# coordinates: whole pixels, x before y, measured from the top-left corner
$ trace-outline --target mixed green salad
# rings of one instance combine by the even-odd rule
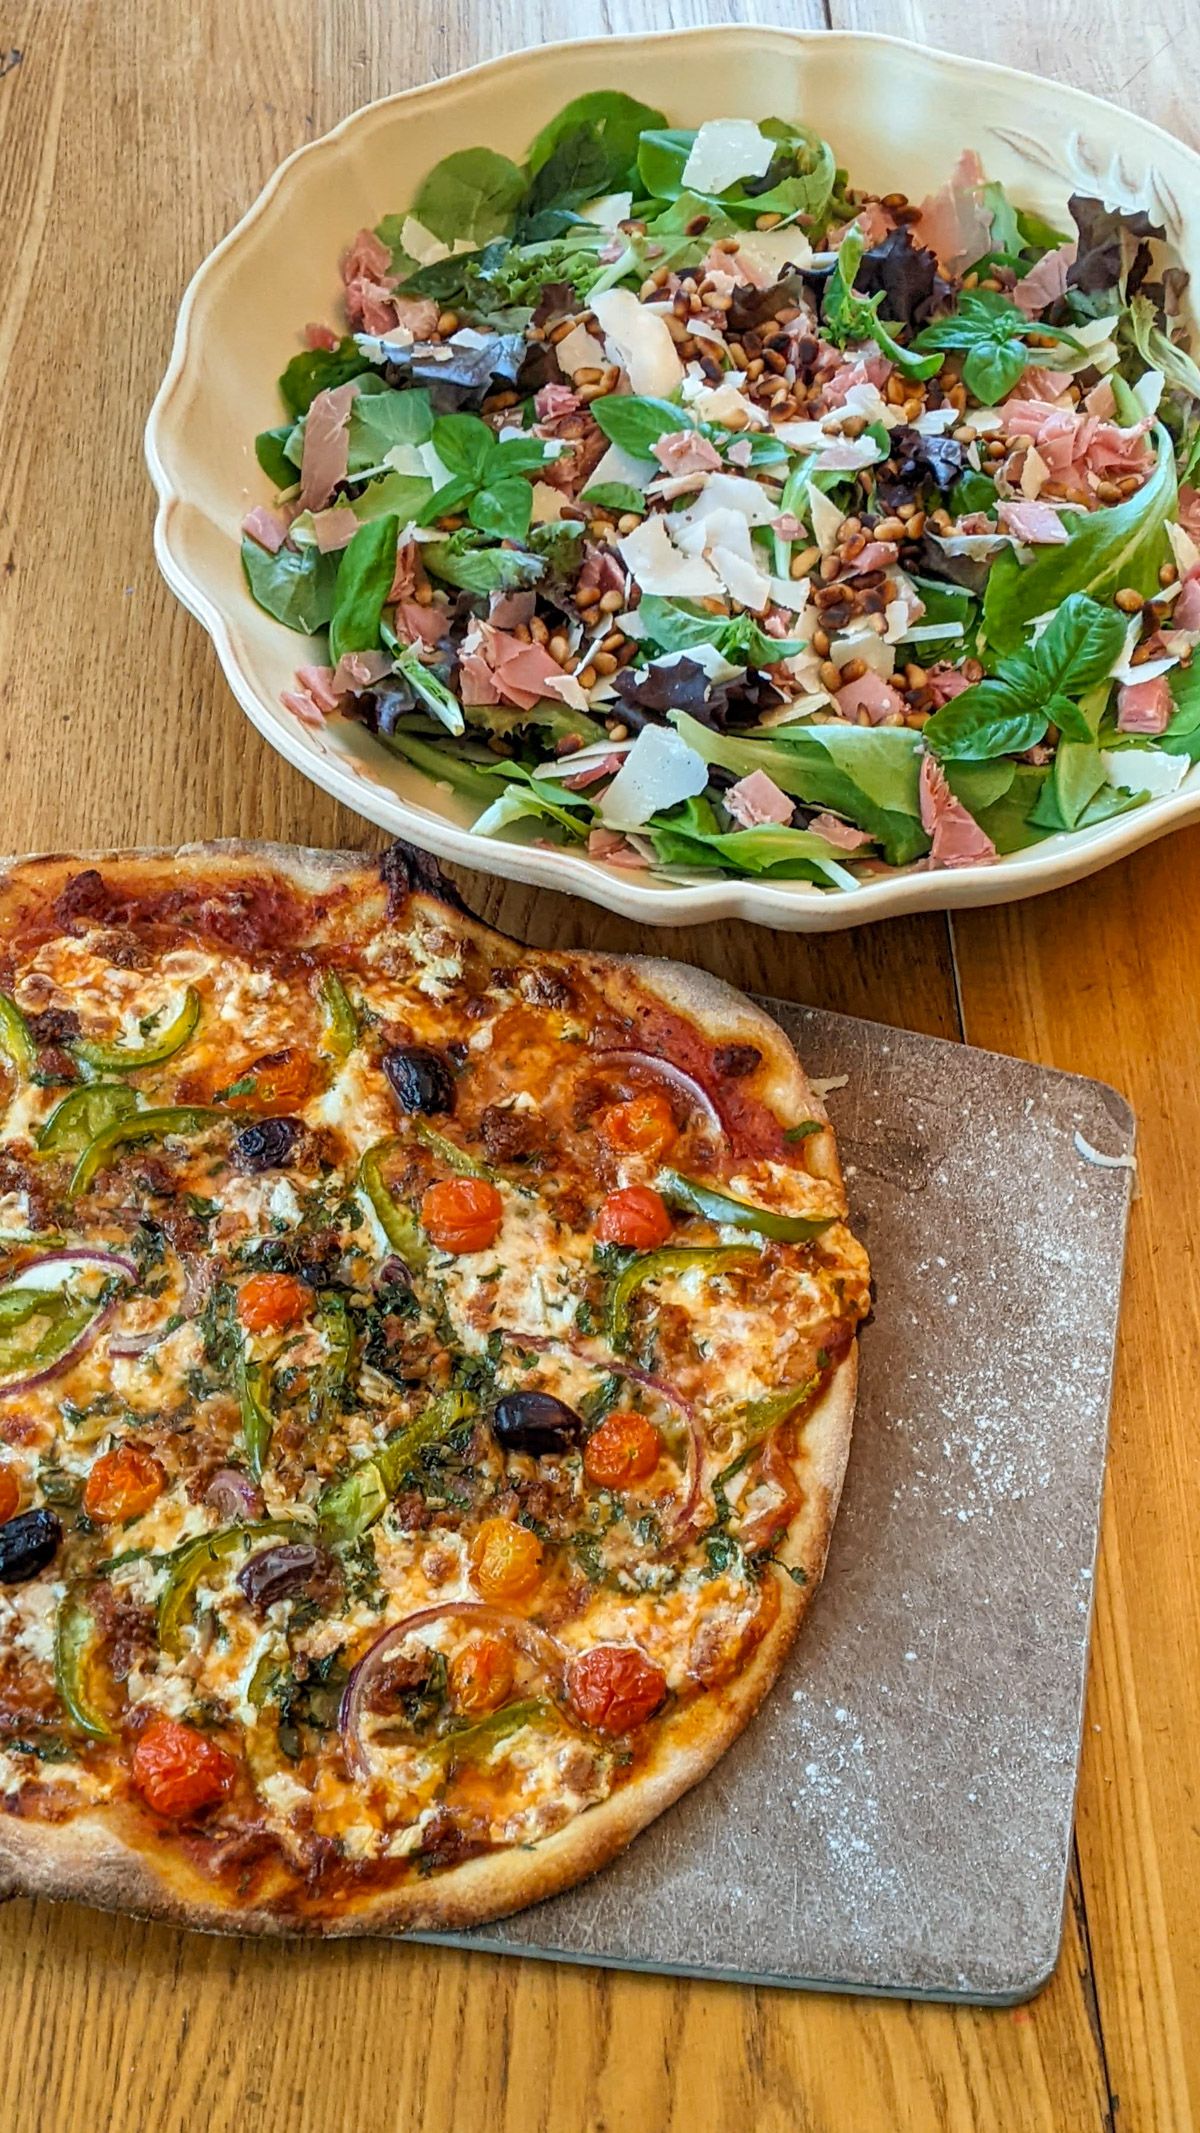
[[[283,703],[306,724],[351,719],[475,811],[474,831],[583,848],[594,860],[686,882],[729,873],[809,881],[838,893],[894,869],[980,865],[1056,833],[1078,832],[1176,789],[1200,750],[1200,376],[1180,318],[1186,279],[1148,215],[1075,196],[1063,230],[1020,208],[967,152],[943,188],[921,201],[855,190],[825,140],[790,120],[717,119],[687,130],[618,91],[581,96],[539,133],[521,166],[487,147],[456,151],[429,173],[410,209],[357,234],[342,263],[344,321],[312,323],[279,381],[285,418],[256,438],[257,459],[278,493],[243,522],[244,572],[260,607],[329,650],[300,667]]]

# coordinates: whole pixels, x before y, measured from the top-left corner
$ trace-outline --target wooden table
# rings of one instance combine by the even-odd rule
[[[1200,1233],[1200,1094],[1196,1079],[1200,831],[1188,831],[1062,895],[954,920],[931,916],[808,941],[730,925],[663,936],[663,947],[756,988],[1004,1050],[1114,1081],[1138,1108],[1141,1164],[1118,1381],[1077,1838],[1063,1957],[1051,1986],[1032,2006],[1007,2013],[876,2003],[626,1976],[386,1944],[280,1947],[212,1940],[22,1901],[0,1913],[3,2121],[10,2133],[153,2133],[183,2127],[390,2129],[411,2133],[703,2133],[1035,2133],[1190,2133],[1200,2099],[1200,1701],[1200,1484],[1194,1390],[1200,1347],[1195,1237]],[[1133,9],[1108,0],[844,0],[744,7],[715,0],[603,0],[589,17],[565,0],[408,0],[11,0],[0,34],[0,167],[0,732],[5,850],[246,835],[337,845],[379,841],[266,749],[237,709],[207,639],[158,578],[140,436],[185,281],[284,154],[369,99],[527,42],[736,16],[897,32],[1073,80],[1196,140],[1200,65],[1188,4]],[[634,947],[635,928],[582,904],[476,877],[463,882],[474,908],[529,941]]]

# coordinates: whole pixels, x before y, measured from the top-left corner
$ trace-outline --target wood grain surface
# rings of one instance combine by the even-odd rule
[[[1196,1086],[1200,832],[1184,833],[1060,896],[954,921],[925,917],[811,941],[726,926],[662,936],[662,947],[746,986],[996,1047],[1114,1081],[1138,1108],[1142,1167],[1125,1314],[1074,1872],[1063,1956],[1052,1985],[1028,2008],[1007,2012],[886,2004],[642,1978],[395,1945],[273,1948],[219,1941],[23,1902],[0,1912],[0,2089],[6,2133],[161,2133],[183,2127],[445,2133],[1086,2133],[1193,2133],[1200,2076],[1200,1701],[1200,1480],[1193,1391],[1200,1362],[1200,1089]],[[1101,0],[838,0],[752,8],[711,0],[603,0],[586,16],[569,0],[137,0],[9,0],[0,20],[0,742],[6,850],[241,835],[374,846],[379,837],[268,752],[236,708],[207,639],[157,577],[140,439],[184,282],[286,153],[368,99],[528,42],[734,17],[887,31],[1046,72],[1109,96],[1196,140],[1200,63],[1193,5],[1134,9]],[[529,941],[644,946],[631,925],[562,898],[464,876],[474,908]]]

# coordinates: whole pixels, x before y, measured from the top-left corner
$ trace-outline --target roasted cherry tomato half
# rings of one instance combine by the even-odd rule
[[[584,1467],[589,1480],[601,1488],[620,1489],[653,1473],[661,1457],[662,1443],[658,1430],[644,1417],[632,1411],[609,1415],[588,1439],[584,1451]]]
[[[665,1243],[672,1230],[672,1219],[660,1195],[651,1188],[643,1186],[630,1186],[613,1192],[604,1200],[596,1224],[596,1234],[600,1241],[646,1251],[655,1249]]]
[[[665,1155],[678,1139],[678,1130],[669,1103],[661,1093],[647,1090],[601,1113],[597,1123],[600,1135],[612,1147],[621,1151],[643,1154],[652,1159]]]
[[[493,1637],[475,1637],[450,1660],[449,1685],[454,1704],[463,1713],[471,1715],[487,1714],[507,1701],[513,1686],[515,1669],[512,1655],[506,1644]]]
[[[495,1517],[484,1521],[471,1543],[470,1555],[475,1585],[486,1600],[509,1600],[529,1597],[540,1581],[543,1558],[542,1544],[534,1533],[504,1517]]]
[[[663,1673],[638,1648],[602,1644],[582,1653],[568,1668],[568,1695],[581,1720],[593,1730],[612,1735],[626,1734],[652,1716],[666,1697],[667,1687]]]
[[[297,1047],[287,1047],[262,1056],[236,1077],[239,1093],[227,1099],[232,1106],[248,1108],[264,1114],[286,1114],[301,1106],[312,1091],[314,1080],[314,1064],[306,1054]],[[253,1089],[241,1087],[247,1082],[253,1082]]]
[[[15,1515],[20,1505],[21,1493],[20,1479],[16,1469],[9,1461],[0,1465],[0,1523],[4,1523]]]
[[[281,1331],[296,1323],[306,1315],[313,1302],[312,1290],[303,1282],[290,1274],[265,1272],[251,1276],[238,1292],[237,1315],[243,1327],[252,1334]]]
[[[162,1493],[166,1479],[165,1471],[156,1457],[136,1444],[124,1444],[100,1457],[89,1475],[83,1491],[83,1509],[93,1522],[102,1524],[125,1523],[143,1515]]]
[[[148,1805],[156,1814],[173,1819],[189,1818],[217,1804],[232,1788],[237,1768],[230,1754],[192,1727],[164,1717],[151,1723],[140,1737],[133,1757],[132,1781]]]
[[[422,1196],[421,1221],[432,1243],[440,1249],[457,1254],[466,1254],[486,1250],[496,1239],[503,1221],[504,1205],[500,1193],[488,1180],[466,1177],[441,1181],[429,1187]]]

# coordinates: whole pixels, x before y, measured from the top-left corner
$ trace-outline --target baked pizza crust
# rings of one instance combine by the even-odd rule
[[[849,1455],[857,1382],[857,1349],[852,1346],[806,1420],[792,1464],[805,1501],[777,1549],[778,1614],[737,1679],[681,1710],[661,1727],[652,1756],[635,1779],[537,1843],[470,1859],[403,1888],[349,1897],[335,1918],[314,1918],[268,1900],[249,1910],[214,1893],[214,1882],[178,1849],[147,1850],[145,1817],[126,1803],[75,1813],[61,1823],[0,1814],[0,1899],[22,1894],[76,1902],[214,1932],[332,1937],[470,1928],[549,1898],[595,1873],[710,1770],[749,1723],[786,1659],[821,1579]],[[659,958],[599,955],[581,951],[569,957],[600,982],[630,978],[697,1025],[711,1042],[754,1044],[769,1066],[761,1094],[784,1123],[820,1118],[824,1130],[808,1142],[811,1169],[841,1189],[841,1173],[829,1118],[780,1026],[734,988],[700,969]],[[159,866],[204,879],[267,865],[306,895],[354,887],[356,907],[382,900],[380,864],[365,855],[242,840],[218,840],[170,850],[132,850],[0,861],[0,926],[4,922],[14,866],[47,884],[94,865]],[[471,915],[428,857],[400,844],[392,848],[395,890],[409,893],[435,917],[483,945],[503,938]]]

